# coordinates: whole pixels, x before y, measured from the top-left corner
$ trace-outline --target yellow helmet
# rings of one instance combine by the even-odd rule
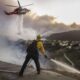
[[[41,34],[37,35],[37,39],[41,39],[43,37],[40,35]]]

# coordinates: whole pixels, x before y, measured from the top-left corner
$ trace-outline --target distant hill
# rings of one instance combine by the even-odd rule
[[[80,30],[75,30],[66,32],[51,34],[51,35],[47,37],[47,39],[54,40],[65,40],[78,41],[80,40]]]

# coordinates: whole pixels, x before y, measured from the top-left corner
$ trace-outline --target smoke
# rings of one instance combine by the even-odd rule
[[[46,36],[48,35],[46,34],[51,35],[53,33],[57,33],[69,31],[74,30],[79,30],[80,29],[80,25],[74,24],[76,25],[73,25],[75,27],[72,27],[72,25],[73,24],[67,25],[63,23],[58,23],[55,18],[56,17],[46,15],[40,16],[36,14],[30,13],[32,14],[27,14],[24,19],[24,25],[25,29],[26,27],[30,27],[34,29],[39,33]],[[28,26],[26,26],[26,25],[27,25]]]
[[[15,42],[12,41],[15,41],[19,39],[19,38],[16,33],[17,33],[17,17],[15,16],[9,16],[5,15],[3,11],[6,9],[3,7],[1,7],[0,10],[0,60],[3,61],[12,63],[17,64],[22,64],[23,60],[24,61],[23,57],[20,58],[21,61],[19,61],[19,56],[21,55],[22,57],[21,53],[22,54],[20,49],[18,49],[18,46],[11,45]]]
[[[30,39],[35,39],[35,38],[37,34],[35,30],[31,28],[27,28],[23,30],[25,31],[20,35],[17,34],[19,30],[18,29],[18,28],[20,24],[21,23],[22,25],[22,22],[18,22],[22,20],[19,19],[19,16],[15,15],[9,16],[5,15],[4,10],[8,11],[6,10],[8,10],[6,7],[4,7],[5,2],[7,1],[2,1],[0,0],[0,4],[3,4],[3,5],[1,5],[0,10],[0,60],[3,61],[7,62],[21,65],[23,62],[25,58],[25,55],[28,53],[25,53],[25,51],[22,52],[19,45],[15,45],[15,42],[19,40],[20,39],[30,40],[28,39],[32,40]],[[9,10],[10,11],[13,11],[11,10],[13,9]]]
[[[27,14],[24,20],[24,24],[25,28],[28,27],[30,27],[34,29],[39,33],[42,34],[48,31],[53,31],[54,27],[53,29],[53,22],[55,18],[51,16],[46,15],[42,16],[37,16],[37,14],[33,14],[28,16]],[[29,26],[26,26],[27,25]]]

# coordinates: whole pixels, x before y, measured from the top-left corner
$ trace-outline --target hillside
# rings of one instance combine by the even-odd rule
[[[80,30],[75,30],[71,31],[65,32],[53,34],[47,37],[47,39],[51,41],[50,42],[48,41],[46,44],[48,45],[45,45],[47,51],[50,52],[51,52],[51,57],[55,58],[62,61],[67,63],[71,65],[75,64],[74,65],[74,67],[80,70],[80,63],[79,65],[80,61],[80,40],[79,33],[80,35]],[[65,58],[64,54],[66,54],[66,55],[72,62],[71,64],[69,60]],[[67,43],[66,41],[67,39]]]
[[[75,30],[71,31],[59,33],[56,33],[51,35],[47,37],[47,39],[54,40],[65,40],[78,41],[80,40],[79,33],[80,35],[80,30]]]

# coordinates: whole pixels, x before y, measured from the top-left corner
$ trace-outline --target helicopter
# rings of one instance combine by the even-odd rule
[[[19,7],[13,10],[15,11],[9,12],[5,11],[3,12],[7,15],[14,15],[12,14],[20,15],[25,14],[31,11],[32,10],[26,9],[28,8],[23,8],[23,7],[33,5],[31,4],[23,6],[22,7],[20,3],[19,0],[17,0],[19,6],[20,7],[11,5],[7,5],[5,6],[15,7]]]

